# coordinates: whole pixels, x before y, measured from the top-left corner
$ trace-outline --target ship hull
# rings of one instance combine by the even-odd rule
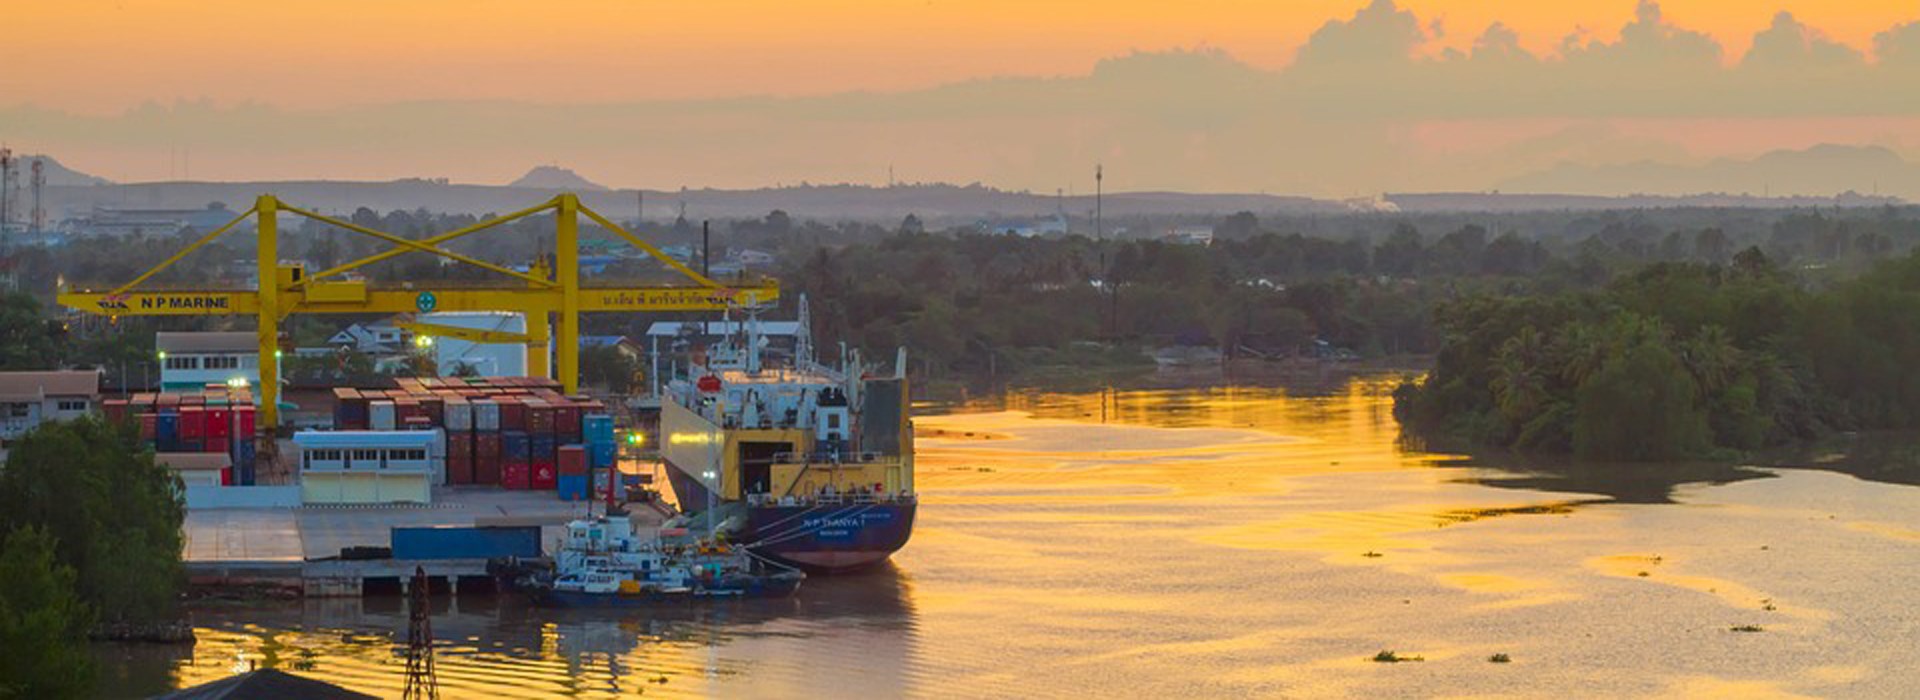
[[[797,591],[804,577],[797,574],[777,574],[766,576],[740,577],[706,585],[697,589],[668,592],[652,591],[631,594],[613,593],[592,593],[580,591],[557,590],[548,586],[533,587],[527,594],[537,606],[563,608],[607,608],[646,607],[681,604],[693,601],[705,601],[753,598],[778,598],[791,596]]]
[[[767,506],[748,509],[747,524],[740,541],[749,543],[755,553],[813,573],[847,573],[880,564],[905,545],[911,536],[917,503],[850,504],[837,506]]]

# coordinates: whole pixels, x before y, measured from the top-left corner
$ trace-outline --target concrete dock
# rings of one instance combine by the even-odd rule
[[[489,487],[436,487],[431,505],[307,506],[287,508],[190,509],[184,527],[186,539],[185,567],[192,583],[202,586],[267,584],[297,590],[307,597],[348,596],[402,589],[417,566],[424,568],[434,585],[456,593],[463,583],[470,585],[486,578],[485,560],[336,560],[342,548],[354,546],[388,547],[392,527],[433,526],[540,525],[546,549],[551,550],[565,522],[588,515],[588,504],[561,501],[548,491],[512,491]],[[656,526],[661,518],[651,509],[637,508],[630,514],[637,527]],[[593,512],[602,512],[602,504],[594,503]]]

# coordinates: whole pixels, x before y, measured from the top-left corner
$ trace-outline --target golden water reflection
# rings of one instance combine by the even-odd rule
[[[870,576],[811,579],[794,601],[617,615],[532,610],[510,602],[460,601],[434,622],[445,643],[438,661],[444,697],[1091,697],[1437,696],[1912,695],[1920,690],[1903,657],[1920,633],[1915,604],[1886,592],[1920,585],[1920,491],[1821,472],[1785,471],[1766,479],[1686,478],[1655,468],[1632,471],[1629,493],[1659,492],[1644,500],[1610,498],[1611,472],[1602,466],[1569,483],[1408,448],[1391,416],[1392,377],[1371,377],[1312,394],[1255,388],[1054,393],[1024,392],[923,412],[917,419],[921,508],[914,538],[889,569]],[[241,656],[381,695],[397,694],[404,666],[393,645],[405,622],[395,602],[356,601],[210,618],[189,660],[168,660],[173,685],[223,677]],[[1381,649],[1425,657],[1420,663],[1376,664],[1369,659]],[[1511,655],[1513,664],[1487,664],[1494,653]]]

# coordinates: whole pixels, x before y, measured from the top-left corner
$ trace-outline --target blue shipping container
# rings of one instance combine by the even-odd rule
[[[613,466],[617,452],[616,448],[610,444],[589,443],[586,447],[589,461],[589,467],[599,469],[605,469]]]
[[[528,558],[541,556],[540,526],[463,527],[459,526],[438,527],[391,527],[390,541],[393,557],[398,560],[483,559],[501,557],[515,557]]]
[[[587,475],[564,475],[557,476],[557,489],[560,500],[567,501],[585,501],[591,499],[591,477]]]
[[[534,461],[550,461],[557,458],[557,448],[559,443],[555,435],[534,433],[530,439],[530,459]]]
[[[502,454],[507,458],[519,461],[525,461],[530,459],[530,441],[527,433],[523,431],[501,431]]]

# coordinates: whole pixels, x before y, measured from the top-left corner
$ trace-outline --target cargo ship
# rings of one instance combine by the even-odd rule
[[[787,323],[794,342],[784,357],[775,357],[757,315],[719,324],[719,339],[702,347],[697,338],[685,339],[685,365],[678,362],[660,393],[659,446],[669,483],[684,513],[679,524],[721,535],[760,556],[816,573],[843,573],[879,564],[909,541],[916,512],[913,441],[903,347],[889,375],[863,364],[858,351],[842,349],[840,361],[831,366],[816,361],[803,296],[797,323]]]

